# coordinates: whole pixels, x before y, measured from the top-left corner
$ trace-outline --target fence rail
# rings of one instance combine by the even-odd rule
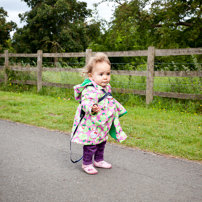
[[[153,47],[148,47],[148,50],[127,51],[103,52],[109,57],[126,57],[147,56],[147,71],[116,70],[112,70],[111,73],[117,75],[122,75],[143,76],[147,77],[146,90],[124,89],[116,88],[112,88],[112,90],[121,93],[129,93],[141,95],[146,95],[146,103],[148,104],[153,101],[153,96],[168,97],[172,98],[189,99],[197,99],[202,100],[202,95],[189,94],[181,93],[165,92],[153,91],[154,81],[154,77],[202,77],[202,71],[188,71],[190,72],[182,71],[154,71],[154,61],[156,56],[166,56],[189,55],[197,55],[202,54],[202,48],[176,49],[156,49]],[[44,53],[40,50],[35,54],[8,53],[8,50],[5,50],[4,54],[0,54],[0,57],[5,57],[5,62],[4,66],[0,66],[0,70],[8,68],[15,71],[33,71],[37,72],[37,81],[22,81],[14,80],[9,82],[17,84],[37,85],[38,92],[41,90],[42,86],[50,86],[64,88],[71,88],[74,86],[71,84],[66,84],[47,82],[42,81],[42,72],[45,71],[63,72],[61,71],[70,72],[79,72],[82,70],[79,68],[52,68],[48,67],[43,69],[42,64],[43,58],[48,57],[55,58],[64,57],[86,57],[86,64],[90,58],[96,54],[91,49],[87,49],[86,52],[72,53]],[[37,67],[27,67],[9,66],[9,57],[33,57],[37,58]],[[7,75],[5,70],[4,73],[4,79],[0,79],[0,83],[5,82],[5,86],[7,83]]]

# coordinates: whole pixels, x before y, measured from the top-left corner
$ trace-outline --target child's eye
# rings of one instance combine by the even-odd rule
[[[107,75],[110,75],[110,73],[107,73]]]
[[[102,74],[101,72],[100,76],[104,75]]]

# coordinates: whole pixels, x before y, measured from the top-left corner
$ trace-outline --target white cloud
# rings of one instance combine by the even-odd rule
[[[104,20],[110,21],[110,19],[112,16],[112,15],[114,8],[113,9],[114,3],[110,2],[107,3],[107,2],[104,3],[100,4],[97,8],[99,12],[99,15],[100,17],[106,19]],[[87,7],[88,9],[92,9],[92,10],[94,9],[93,5],[94,3],[98,3],[100,1],[90,0],[81,0],[87,3]]]
[[[17,11],[21,12],[22,10],[22,12],[28,10],[29,10],[29,8],[25,2],[21,0],[1,0],[0,8],[1,7],[5,8],[5,10],[13,11]]]
[[[20,0],[0,0],[1,1],[0,6],[4,8],[4,10],[8,12],[8,16],[6,19],[8,22],[11,21],[15,22],[19,28],[23,27],[26,23],[24,22],[20,22],[20,18],[18,17],[19,13],[25,13],[25,12],[30,10],[30,9],[24,1]],[[98,9],[99,13],[99,17],[104,19],[108,21],[110,21],[110,19],[112,16],[113,11],[112,13],[114,3],[103,3],[99,5],[97,9]],[[87,3],[87,8],[92,10],[94,9],[93,5],[94,3],[98,3],[100,1],[92,0],[80,0],[82,3],[82,1]],[[11,36],[13,36],[13,32],[12,31]]]
[[[24,24],[25,26],[25,23],[22,23],[21,24],[20,19],[18,16],[19,13],[23,13],[30,10],[30,9],[25,2],[24,2],[20,0],[0,0],[2,1],[0,5],[0,6],[4,8],[4,10],[8,12],[8,17],[5,19],[8,21],[12,21],[16,23],[17,23],[18,27],[23,27]]]
[[[3,7],[8,13],[7,21],[11,21],[11,20],[17,23],[18,27],[24,27],[22,26],[26,23],[21,23],[19,18],[18,15],[20,13],[25,13],[25,12],[30,10],[30,9],[24,1],[18,0],[0,0],[1,2],[0,7]],[[105,19],[110,22],[110,18],[112,17],[112,11],[114,3],[103,3],[98,6],[99,15],[100,17]],[[93,4],[98,2],[99,1],[91,0],[79,0],[87,3],[87,8],[90,9],[94,9]]]
[[[19,12],[17,11],[13,11],[9,13],[9,17],[7,17],[7,21],[11,21],[11,20],[15,22],[16,24],[17,22],[18,27],[23,27],[24,24],[25,26],[25,22],[21,22],[19,17],[18,16]]]

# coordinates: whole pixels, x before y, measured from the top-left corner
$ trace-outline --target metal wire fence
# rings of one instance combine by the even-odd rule
[[[202,94],[202,78],[200,77],[191,78],[169,77],[154,77],[154,91],[185,93]],[[146,76],[119,75],[111,75],[111,82],[112,87],[117,88],[122,88],[142,90],[146,90]],[[43,73],[42,81],[57,83],[66,83],[75,85],[82,82],[85,79],[77,72],[66,72],[62,71],[54,72],[49,72],[47,71]],[[50,62],[43,62],[43,67],[71,68],[80,68],[84,67],[85,63],[83,62],[56,62],[58,63]],[[202,63],[177,63],[171,62],[173,63],[155,63],[154,69],[158,69],[163,70],[170,68],[171,69],[181,68],[183,64],[185,68],[190,65],[194,65],[198,67],[202,67]],[[128,63],[111,63],[112,69],[113,71],[118,65],[120,69],[134,69],[138,71],[145,71],[148,63],[138,63],[134,64]],[[15,71],[15,77],[20,80],[25,79],[37,80],[36,72],[19,72]],[[16,63],[11,61],[10,64],[11,66],[32,67],[36,67],[36,62],[33,61],[29,62],[24,62]],[[3,69],[0,72],[0,79],[4,79],[3,73]],[[0,67],[4,65],[4,63],[0,63]]]

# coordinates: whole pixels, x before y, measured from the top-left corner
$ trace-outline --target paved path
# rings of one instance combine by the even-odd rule
[[[107,143],[105,155],[105,159],[112,163],[113,168],[109,170],[100,169],[97,175],[91,176],[84,173],[81,168],[81,162],[76,164],[72,164],[69,159],[69,135],[59,132],[3,120],[0,121],[0,202],[68,202],[124,202],[175,202],[179,201],[184,202],[202,202],[202,164],[188,161],[160,156],[134,149],[127,148]],[[82,147],[78,145],[74,145],[74,151],[79,156],[82,152]]]

